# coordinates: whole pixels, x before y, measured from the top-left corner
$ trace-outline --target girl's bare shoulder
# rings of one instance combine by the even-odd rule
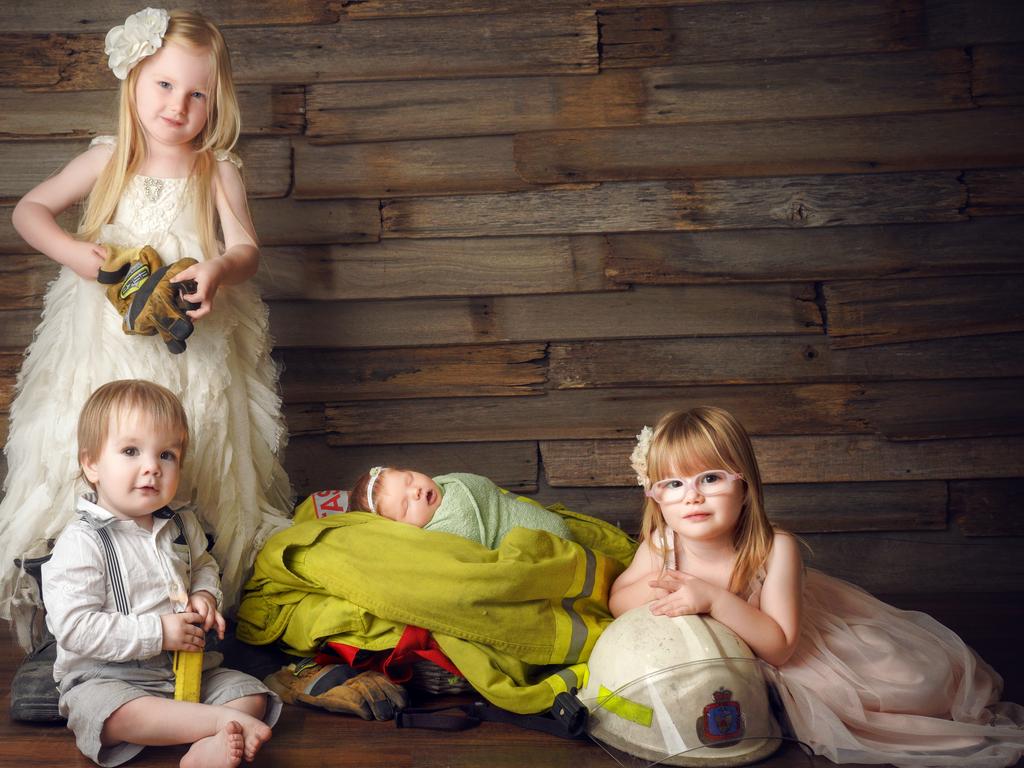
[[[767,561],[767,569],[771,570],[779,566],[798,569],[802,567],[801,542],[792,534],[783,530],[775,530],[772,548]]]

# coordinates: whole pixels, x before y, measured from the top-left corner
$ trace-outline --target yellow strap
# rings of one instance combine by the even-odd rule
[[[653,718],[653,709],[615,694],[603,686],[599,686],[598,706],[607,710],[626,720],[630,721],[650,729]]]

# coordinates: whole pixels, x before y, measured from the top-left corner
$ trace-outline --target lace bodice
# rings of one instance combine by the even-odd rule
[[[113,222],[138,232],[165,233],[173,230],[178,233],[195,232],[194,215],[191,206],[191,185],[188,178],[160,178],[136,175],[130,180],[125,189],[117,209]]]

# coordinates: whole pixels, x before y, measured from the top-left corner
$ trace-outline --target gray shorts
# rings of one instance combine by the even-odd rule
[[[174,697],[174,682],[170,653],[162,653],[143,661],[99,664],[95,670],[72,681],[62,681],[59,710],[68,719],[68,728],[74,732],[77,745],[82,753],[101,766],[119,766],[143,751],[143,745],[124,742],[108,747],[101,746],[101,733],[106,720],[121,706],[137,698],[148,696]],[[205,660],[201,688],[201,704],[221,705],[252,694],[266,694],[268,699],[263,721],[272,727],[280,715],[282,704],[280,699],[257,679],[240,671],[209,665],[219,663],[219,659],[209,658]],[[207,657],[221,657],[218,653],[210,652]]]

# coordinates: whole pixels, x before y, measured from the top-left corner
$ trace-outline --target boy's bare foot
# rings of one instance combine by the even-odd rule
[[[241,725],[244,743],[244,757],[247,762],[252,762],[261,748],[272,736],[272,729],[261,720],[246,713],[225,707],[225,719],[236,721]]]
[[[240,764],[246,748],[242,725],[234,719],[226,723],[218,732],[194,743],[180,762],[180,768],[237,768]]]

